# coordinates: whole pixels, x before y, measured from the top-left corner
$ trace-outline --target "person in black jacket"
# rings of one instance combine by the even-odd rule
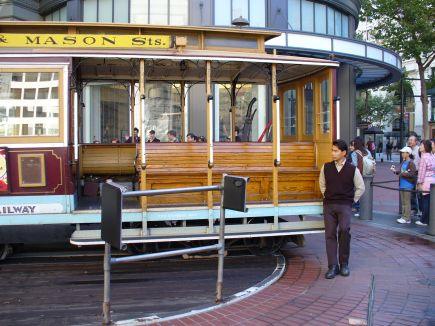
[[[364,182],[360,171],[346,159],[348,148],[346,142],[340,139],[334,141],[332,145],[332,155],[333,161],[324,164],[321,170],[319,180],[320,189],[324,197],[323,204],[323,211],[325,227],[325,232],[326,248],[328,263],[328,270],[325,275],[325,278],[330,279],[334,278],[339,273],[343,276],[348,276],[350,273],[349,267],[350,243],[350,225],[352,214],[352,204],[358,201],[365,190]],[[337,226],[338,228],[338,244],[337,241]],[[338,248],[338,260],[337,257],[337,246]]]

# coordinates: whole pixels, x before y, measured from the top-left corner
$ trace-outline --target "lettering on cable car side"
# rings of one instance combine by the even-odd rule
[[[6,205],[0,205],[0,215],[9,215],[28,214],[32,214],[55,213],[64,213],[64,208],[62,204],[28,204]]]
[[[61,48],[136,48],[170,48],[172,44],[171,36],[167,35],[115,35],[93,34],[24,34],[4,33],[0,35],[0,48]]]

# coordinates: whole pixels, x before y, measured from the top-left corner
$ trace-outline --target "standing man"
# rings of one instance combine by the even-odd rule
[[[364,182],[360,171],[346,159],[348,148],[345,141],[338,139],[333,142],[332,147],[332,155],[333,161],[324,164],[321,170],[319,180],[320,189],[324,198],[323,209],[325,229],[325,235],[328,264],[328,270],[325,275],[325,278],[330,279],[334,278],[339,273],[343,276],[349,276],[350,272],[349,268],[350,242],[351,238],[350,231],[350,226],[352,214],[352,204],[357,202],[365,190]],[[338,245],[337,242],[337,225],[338,227]],[[338,247],[338,260],[337,257],[337,245]]]

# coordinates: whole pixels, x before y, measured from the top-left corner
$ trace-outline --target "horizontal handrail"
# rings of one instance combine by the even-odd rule
[[[111,258],[110,263],[115,264],[127,262],[142,261],[157,259],[178,256],[186,254],[191,254],[204,252],[218,250],[222,248],[222,244],[216,244],[214,245],[204,246],[170,251],[158,253],[145,254],[116,258]]]

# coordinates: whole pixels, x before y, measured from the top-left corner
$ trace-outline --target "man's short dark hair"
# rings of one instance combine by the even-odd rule
[[[189,137],[195,140],[199,139],[198,138],[194,133],[189,133],[185,136],[188,137]]]
[[[172,136],[176,137],[176,131],[174,130],[169,130],[167,134]]]
[[[346,151],[347,154],[348,152],[348,148],[347,144],[344,140],[340,139],[338,139],[333,141],[332,145],[337,147],[340,151]]]
[[[139,130],[136,126],[134,129],[134,131],[139,132]]]
[[[155,131],[154,130],[150,130],[149,132],[150,134],[155,135]]]

